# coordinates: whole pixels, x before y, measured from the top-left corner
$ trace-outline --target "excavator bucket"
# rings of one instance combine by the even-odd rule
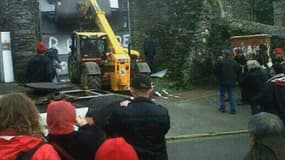
[[[85,5],[83,6],[88,8],[89,6],[87,5],[89,0],[56,0],[55,7],[55,19],[57,23],[61,23],[64,24],[68,23],[68,24],[72,23],[73,24],[77,24],[81,21],[83,17],[82,13],[80,13],[80,11],[79,7],[83,4]],[[106,15],[110,15],[111,13],[110,2],[107,0],[97,0],[98,3],[100,7],[104,12],[105,10]]]

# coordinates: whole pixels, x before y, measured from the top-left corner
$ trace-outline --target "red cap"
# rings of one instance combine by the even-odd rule
[[[44,42],[42,42],[42,41],[38,43],[36,48],[39,53],[45,53],[47,50],[47,48]]]
[[[132,146],[126,142],[123,138],[119,137],[120,138],[114,138],[106,140],[100,147],[97,152],[96,155],[95,160],[138,160],[138,156],[137,156],[136,152]]]
[[[49,133],[55,135],[62,135],[71,133],[74,131],[74,127],[73,126],[76,121],[76,111],[74,106],[69,102],[61,100],[62,101],[54,101],[49,104],[47,110],[47,121]]]
[[[275,48],[274,50],[276,55],[280,55],[284,54],[284,51],[280,48]]]

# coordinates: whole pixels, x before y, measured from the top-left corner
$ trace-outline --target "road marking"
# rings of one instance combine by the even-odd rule
[[[201,138],[208,138],[215,137],[228,136],[233,135],[248,134],[248,130],[239,130],[235,131],[219,132],[212,132],[206,133],[194,134],[184,135],[170,136],[166,136],[166,140],[169,141],[174,141],[187,140],[191,140]]]

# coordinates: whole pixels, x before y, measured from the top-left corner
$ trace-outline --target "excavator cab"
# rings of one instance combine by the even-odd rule
[[[100,66],[104,65],[104,61],[106,58],[106,54],[108,51],[108,45],[107,36],[105,33],[97,32],[87,33],[89,32],[73,32],[72,37],[71,52],[68,59],[68,66],[69,76],[71,81],[76,83],[80,83],[83,88],[87,89],[87,88],[93,88],[97,89],[101,88],[101,80],[100,75],[101,77],[101,71]],[[91,87],[91,81],[96,84]],[[97,63],[91,63],[95,61]]]
[[[106,38],[102,37],[96,38],[98,37],[92,38],[92,37],[90,38],[86,36],[81,36],[80,39],[80,56],[83,58],[100,58],[107,52],[106,49]]]

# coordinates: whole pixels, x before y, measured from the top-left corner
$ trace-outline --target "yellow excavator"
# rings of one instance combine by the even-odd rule
[[[101,32],[86,32],[74,31],[72,34],[71,52],[68,58],[68,71],[71,82],[80,83],[83,89],[101,89],[107,88],[113,91],[127,91],[130,89],[131,77],[138,72],[143,73],[151,73],[150,69],[147,63],[143,62],[139,52],[134,50],[123,48],[117,38],[106,17],[106,13],[99,7],[97,0],[57,0],[56,7],[57,21],[61,21],[66,18],[77,19],[83,18],[95,21],[100,31]],[[80,16],[75,16],[71,12],[72,8],[75,8],[80,14]],[[76,2],[75,4],[71,4],[72,2]]]

